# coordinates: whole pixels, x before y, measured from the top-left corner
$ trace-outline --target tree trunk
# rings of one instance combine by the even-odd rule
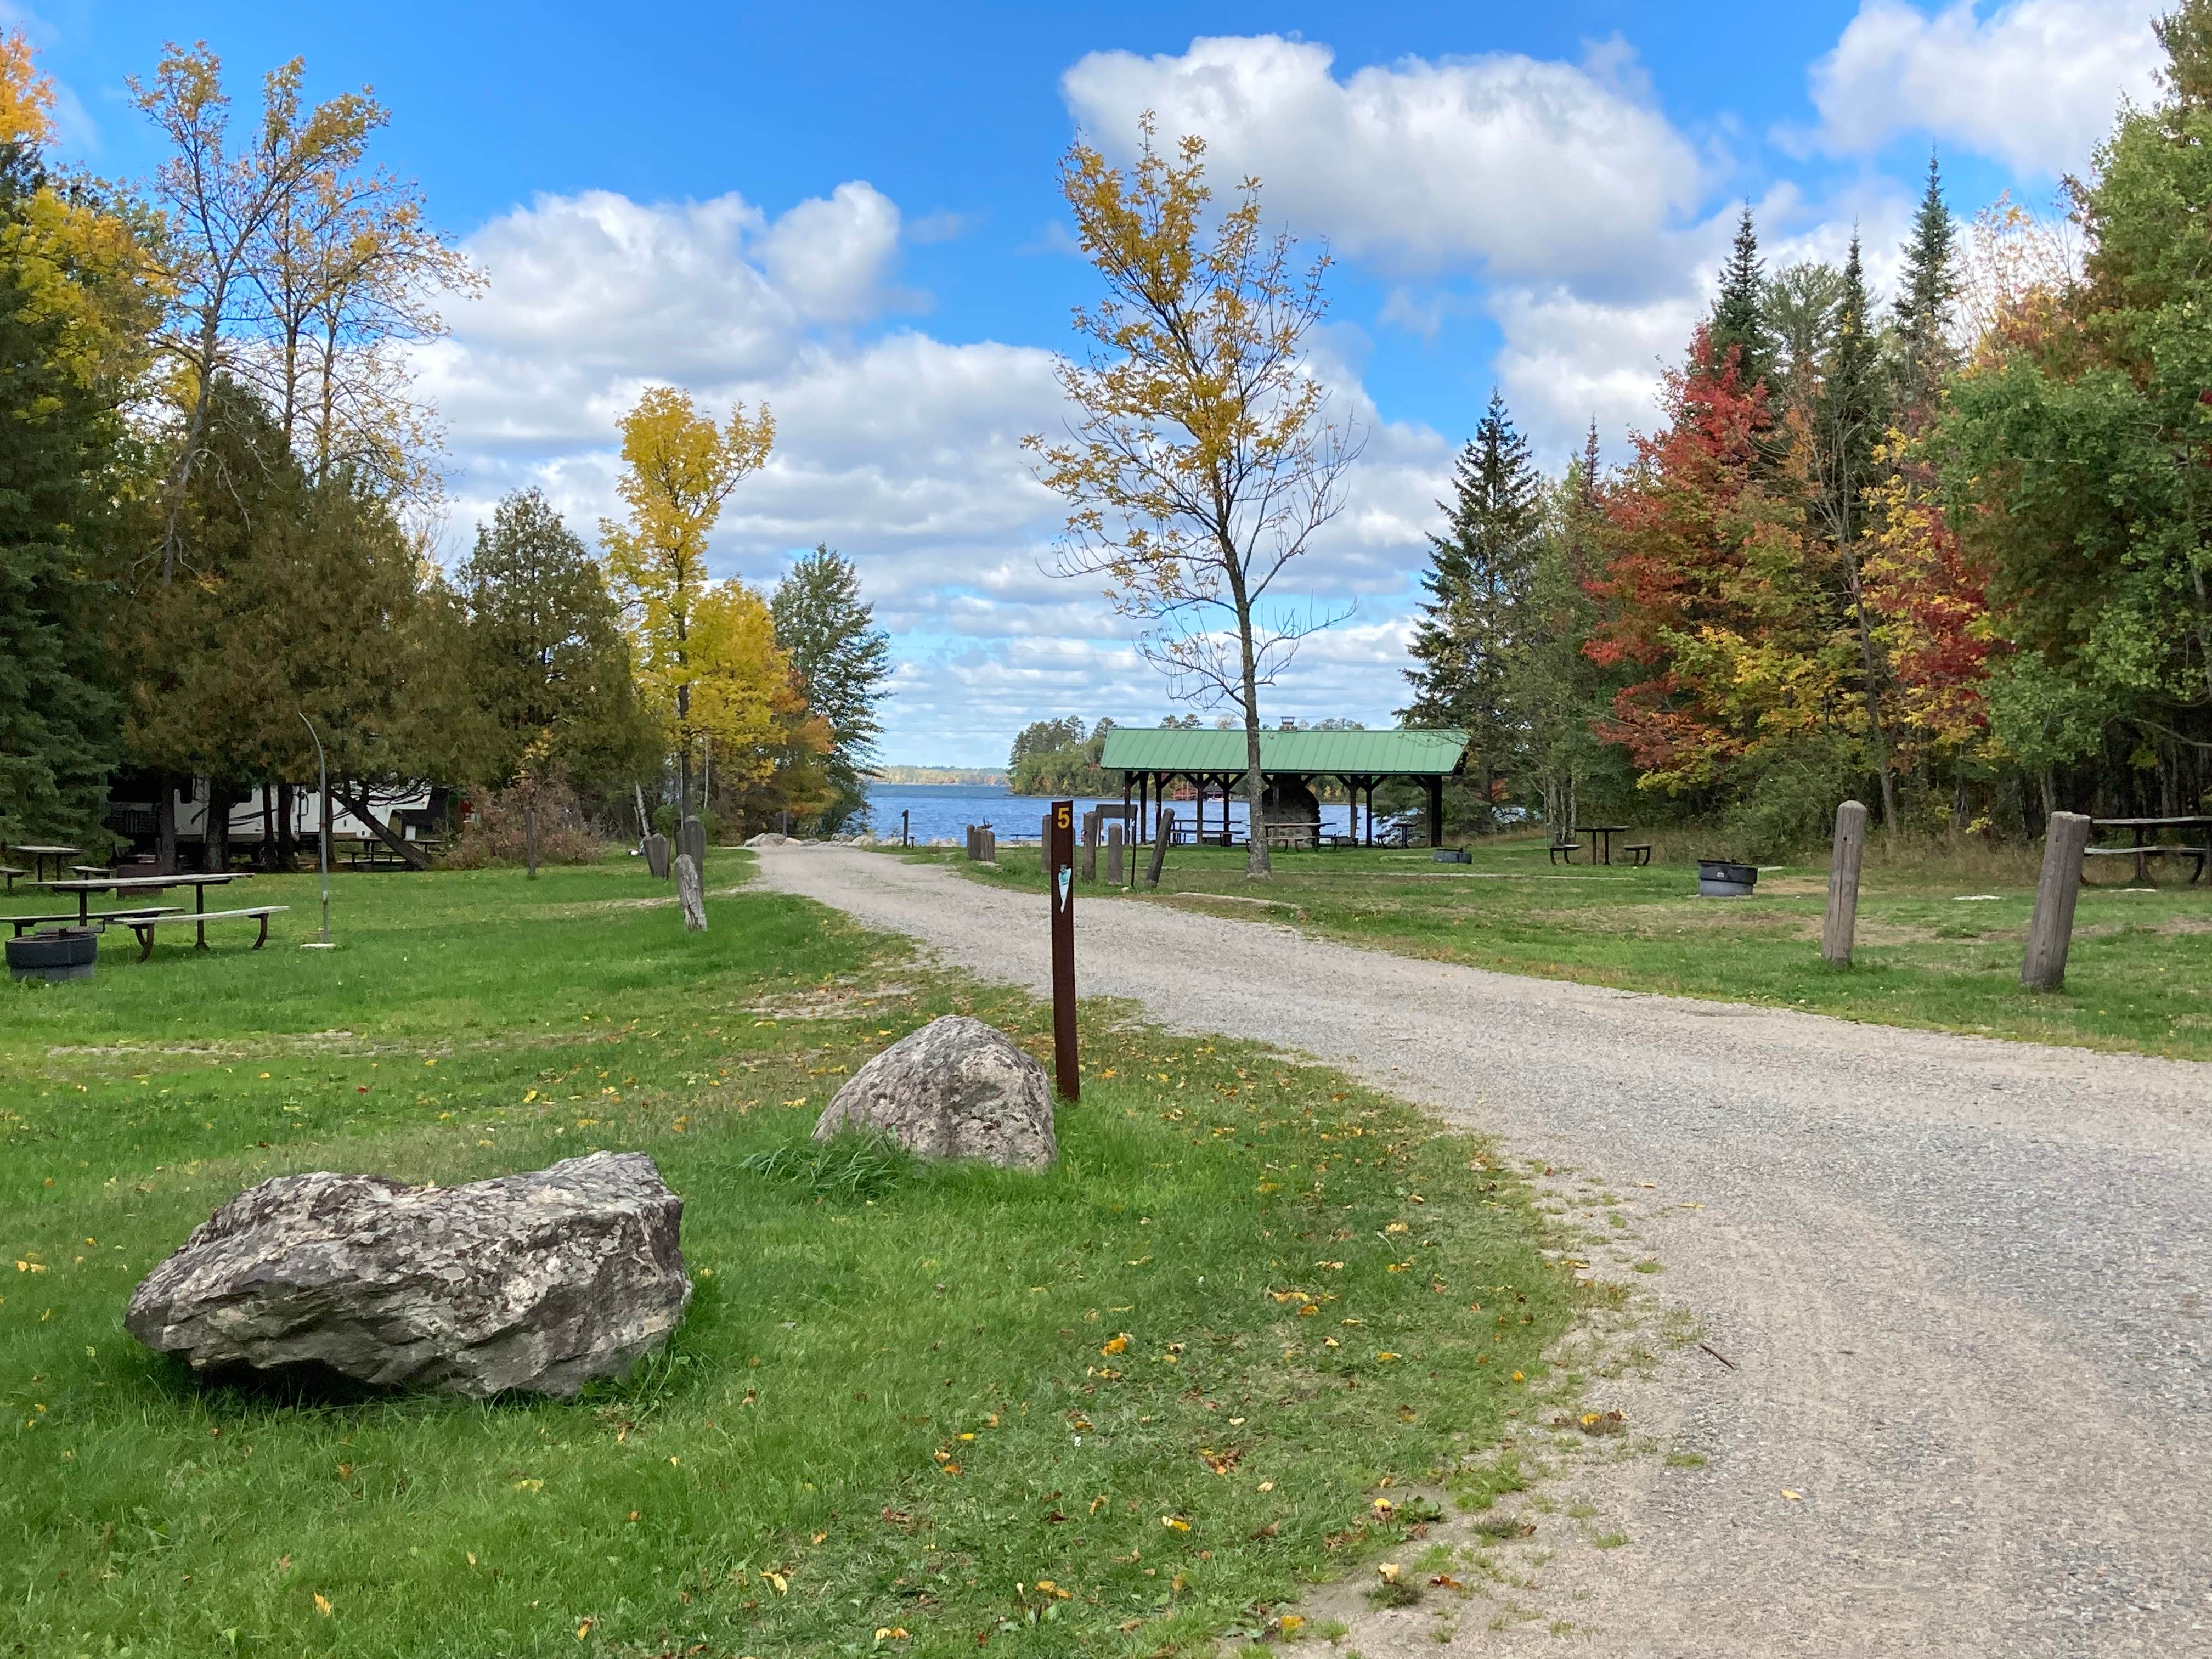
[[[1867,615],[1855,553],[1847,553],[1846,559],[1863,665],[1865,704],[1875,747],[1882,811],[1882,826],[1886,833],[1895,830],[1897,813],[1895,785],[1890,762],[1890,750],[1881,714],[1879,678],[1876,669],[1875,647]]]
[[[286,781],[276,785],[277,827],[276,846],[276,868],[289,872],[295,867],[298,851],[295,828],[296,806],[294,787]]]
[[[1263,811],[1264,780],[1261,767],[1261,729],[1256,693],[1256,665],[1253,645],[1249,604],[1244,592],[1240,568],[1231,562],[1232,591],[1238,625],[1243,703],[1247,744],[1246,788],[1248,799],[1248,878],[1272,877],[1272,865]]]
[[[415,870],[428,870],[430,866],[429,856],[422,848],[410,842],[376,815],[368,802],[366,788],[349,794],[343,785],[333,784],[331,792],[340,805],[369,827],[380,841]]]
[[[156,773],[156,842],[155,854],[157,872],[162,874],[178,874],[176,799],[175,779],[171,773],[162,770]]]
[[[222,873],[228,869],[229,846],[229,820],[234,797],[232,785],[210,778],[204,819],[202,867],[205,873]]]

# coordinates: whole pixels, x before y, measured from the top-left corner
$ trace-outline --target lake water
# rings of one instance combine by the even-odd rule
[[[875,784],[866,786],[872,829],[879,838],[896,839],[900,833],[902,811],[907,813],[914,842],[961,844],[967,825],[990,823],[1001,842],[1036,839],[1051,798],[1016,796],[1001,786]],[[1345,803],[1323,803],[1320,810],[1325,832],[1349,833],[1350,807]],[[1231,804],[1231,823],[1241,838],[1248,815],[1240,799]],[[1206,803],[1208,831],[1218,830],[1221,806],[1218,798]],[[1182,823],[1191,823],[1194,801],[1171,802]],[[1102,803],[1100,797],[1077,799],[1079,820],[1082,811]],[[1118,794],[1103,803],[1120,806]]]

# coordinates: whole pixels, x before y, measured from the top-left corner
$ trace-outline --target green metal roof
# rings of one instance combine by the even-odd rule
[[[1449,775],[1459,763],[1468,742],[1466,732],[1449,729],[1376,731],[1263,731],[1261,735],[1262,770],[1279,774],[1419,776]],[[1126,772],[1233,773],[1243,771],[1247,757],[1245,733],[1242,730],[1112,728],[1107,734],[1101,766]]]

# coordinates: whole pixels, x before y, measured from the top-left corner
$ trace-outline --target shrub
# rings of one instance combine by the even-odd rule
[[[526,814],[534,807],[537,858],[541,865],[581,865],[599,862],[606,854],[606,843],[586,821],[573,791],[557,781],[532,781],[497,791],[477,787],[464,792],[473,808],[455,844],[441,860],[447,867],[468,869],[526,863],[528,833]]]

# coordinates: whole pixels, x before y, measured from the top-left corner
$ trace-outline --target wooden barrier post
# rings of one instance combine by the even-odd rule
[[[1162,807],[1155,818],[1154,833],[1146,884],[1149,888],[1157,889],[1160,881],[1168,845],[1173,836],[1176,815],[1172,808]]]
[[[1126,884],[1124,835],[1125,826],[1122,821],[1117,820],[1107,827],[1106,854],[1106,882],[1111,886],[1121,887]]]
[[[538,874],[534,805],[526,804],[526,847],[527,878],[533,881],[538,878]]]
[[[1054,1041],[1055,1081],[1059,1096],[1073,1103],[1079,1100],[1080,1078],[1079,1060],[1073,917],[1074,865],[1074,809],[1073,801],[1057,801],[1047,815],[1044,861],[1048,873]]]
[[[1850,966],[1853,953],[1856,907],[1869,809],[1858,800],[1847,800],[1840,804],[1837,812],[1821,945],[1822,960],[1837,966]]]
[[[1082,816],[1082,878],[1086,882],[1096,882],[1100,823],[1099,812],[1093,809]]]
[[[2021,975],[2022,986],[2033,990],[2051,990],[2062,988],[2082,869],[2084,854],[2093,822],[2087,815],[2055,811],[2049,817],[2043,861]]]

